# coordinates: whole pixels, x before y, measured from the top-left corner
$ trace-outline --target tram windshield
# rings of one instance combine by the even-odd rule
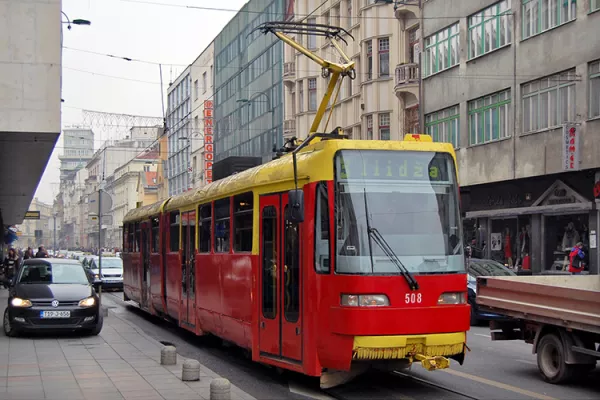
[[[368,226],[378,231],[393,252],[411,274],[423,274],[465,273],[458,196],[458,188],[453,160],[449,154],[428,152],[368,150],[344,150],[337,153],[335,162],[336,176],[335,214],[337,228],[336,239],[336,272],[344,274],[373,274],[398,275],[402,273],[392,259],[381,247],[370,241]]]

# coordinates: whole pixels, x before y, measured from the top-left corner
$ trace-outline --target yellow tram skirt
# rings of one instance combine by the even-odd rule
[[[380,336],[358,336],[354,338],[353,355],[353,360],[374,360],[414,358],[444,356],[450,356],[460,354],[464,351],[464,347],[466,340],[466,332],[453,333],[416,335]]]

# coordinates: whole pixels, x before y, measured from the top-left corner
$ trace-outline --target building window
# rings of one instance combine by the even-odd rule
[[[373,138],[373,115],[368,115],[367,117],[366,115],[367,133],[367,138],[368,140],[372,140]]]
[[[404,116],[404,133],[406,134],[415,133],[419,133],[420,128],[419,123],[419,107],[420,106],[416,105],[405,109]]]
[[[600,0],[590,0],[590,12],[591,12],[595,11],[600,10]]]
[[[429,37],[425,38],[425,76],[431,75],[449,68],[459,63],[459,24],[457,23]]]
[[[409,55],[409,63],[418,63],[419,45],[419,41],[418,28],[412,28],[408,33],[408,41],[409,41],[408,45]]]
[[[451,143],[456,148],[458,148],[459,126],[459,106],[457,105],[429,114],[425,115],[425,132],[432,137],[435,142],[444,142]],[[416,108],[416,112],[418,113],[418,108]]]
[[[194,83],[194,97],[196,101],[198,98],[199,90],[198,86],[199,84],[198,80],[195,80]]]
[[[590,94],[590,118],[600,117],[600,60],[589,64],[589,70]],[[597,0],[599,5],[600,4],[600,0]]]
[[[509,109],[511,100],[510,89],[504,91],[476,99],[468,103],[469,125],[469,144],[473,145],[485,143],[505,138],[510,136],[509,129]]]
[[[347,28],[350,28],[352,25],[352,1],[354,0],[347,0]],[[591,0],[594,1],[596,0]]]
[[[523,109],[523,132],[533,132],[553,127],[557,127],[566,122],[571,122],[575,119],[575,68],[568,71],[528,83],[522,85]]]
[[[351,97],[353,94],[353,80],[348,78],[346,80],[347,89],[346,87],[347,97]]]
[[[301,80],[299,80],[297,84],[298,84],[298,109],[299,113],[300,113],[304,112],[303,101],[303,96],[304,92],[303,87],[303,81]]]
[[[367,80],[371,80],[372,78],[373,67],[372,50],[372,42],[367,40],[366,44],[367,62]]]
[[[390,113],[381,113],[383,114],[379,114],[379,139],[382,140],[390,140]]]
[[[316,78],[309,78],[308,81],[308,97],[309,95],[308,101],[309,99],[308,110],[311,111],[316,111],[317,107],[317,82]]]
[[[468,21],[469,28],[468,32],[469,58],[470,59],[492,51],[505,45],[511,43],[511,31],[510,27],[511,7],[510,0],[504,0],[485,9],[471,16]]]
[[[308,36],[307,45],[308,49],[316,49],[317,47],[317,38],[315,34],[311,32]],[[316,25],[316,18],[309,18],[307,21],[308,24]]]
[[[207,72],[204,72],[202,76],[202,92],[205,93],[206,93],[207,89]]]
[[[378,40],[379,48],[379,77],[389,77],[389,38],[383,38]]]
[[[576,0],[522,0],[522,15],[523,23],[522,30],[523,32],[522,37],[525,39],[575,19],[576,17]]]

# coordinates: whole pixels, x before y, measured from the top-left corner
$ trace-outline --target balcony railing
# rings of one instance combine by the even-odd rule
[[[294,78],[295,76],[295,62],[288,62],[284,63],[284,70],[283,77],[286,78]]]
[[[296,126],[296,121],[292,119],[288,120],[285,120],[284,123],[284,132],[295,132]]]
[[[419,72],[419,68],[418,64],[414,63],[410,63],[406,64],[402,64],[397,66],[395,72],[395,84],[396,88],[406,85],[413,84],[418,84],[420,77]]]

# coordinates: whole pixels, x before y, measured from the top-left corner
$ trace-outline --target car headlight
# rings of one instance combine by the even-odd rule
[[[446,292],[448,293],[444,293],[439,297],[438,301],[438,305],[449,305],[464,304],[466,303],[465,294],[464,292]]]
[[[341,306],[362,307],[374,307],[389,306],[389,300],[387,296],[383,294],[367,295],[345,294],[341,294]]]
[[[80,307],[90,307],[94,305],[95,303],[95,298],[93,297],[89,297],[80,301],[79,304]]]
[[[32,305],[31,301],[26,299],[23,299],[15,297],[11,301],[12,306],[17,307],[25,307],[23,308],[31,307]]]
[[[94,277],[96,279],[100,279],[100,275],[99,274],[95,274]]]

